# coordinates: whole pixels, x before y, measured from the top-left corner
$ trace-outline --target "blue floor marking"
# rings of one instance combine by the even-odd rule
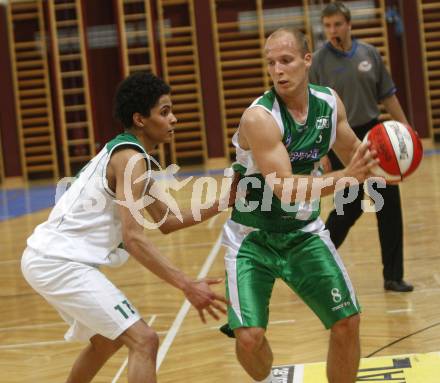
[[[428,150],[424,150],[424,156],[427,157],[434,155],[440,154],[440,149],[426,149]]]
[[[2,221],[24,215],[48,208],[53,206],[55,195],[55,186],[41,186],[24,189],[20,189],[0,190],[0,221]]]

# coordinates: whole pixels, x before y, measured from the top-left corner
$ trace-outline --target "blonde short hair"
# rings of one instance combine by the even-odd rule
[[[280,35],[285,34],[289,34],[293,36],[298,44],[299,47],[303,55],[305,55],[310,52],[310,50],[308,42],[306,37],[303,32],[296,28],[279,28],[273,32],[269,35],[266,41],[267,41],[272,38],[278,37]]]

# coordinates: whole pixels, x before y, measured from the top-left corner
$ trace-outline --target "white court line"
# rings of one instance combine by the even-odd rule
[[[219,216],[219,214],[217,214],[208,221],[207,228],[211,230],[214,227],[215,223]]]
[[[128,356],[127,356],[117,373],[113,379],[111,383],[116,383],[117,381],[120,377],[122,373],[125,369],[128,363]],[[157,316],[158,315],[153,315],[150,319],[148,323],[148,326],[152,326],[152,325],[155,320]]]
[[[294,370],[294,376],[293,383],[303,383],[304,373],[304,365],[302,364],[298,365],[295,365]]]
[[[212,246],[213,242],[211,241],[209,242],[205,242],[188,244],[184,244],[184,247],[187,248],[194,248],[208,246]],[[181,244],[172,244],[170,245],[162,246],[158,246],[159,251],[160,250],[175,249],[177,245],[178,246]]]
[[[39,328],[61,327],[61,326],[65,327],[69,327],[68,326],[66,322],[56,322],[52,323],[48,323],[31,325],[27,325],[8,327],[0,327],[0,332],[31,329],[31,330]]]
[[[205,327],[200,327],[195,330],[193,329],[189,331],[187,332],[193,334],[200,333],[210,331],[219,331],[219,325],[215,326]],[[296,322],[296,320],[295,319],[292,319],[288,320],[268,321],[268,326],[280,325],[285,324],[291,324]],[[157,331],[156,333],[159,335],[165,335],[169,332],[167,331]],[[183,334],[188,333],[184,331],[180,333]]]
[[[185,248],[196,248],[200,247],[209,246],[213,244],[213,242],[203,242],[199,243],[185,244]],[[21,260],[21,258],[19,259],[4,260],[0,261],[0,265],[12,263],[19,263]],[[162,250],[175,249],[176,245],[177,244],[170,244],[172,245],[158,246],[159,250]],[[210,229],[212,229],[214,225],[216,219],[219,215],[214,216],[209,222],[207,226]]]
[[[285,320],[271,321],[270,320],[269,325],[274,325],[281,324],[294,323],[297,321],[293,319],[289,319],[291,320]]]
[[[57,341],[35,342],[31,343],[13,344],[6,345],[2,345],[0,346],[0,350],[11,349],[19,348],[24,347],[30,347],[41,346],[57,344],[62,343],[68,343],[64,340],[59,340]]]
[[[158,371],[183,321],[191,306],[188,300],[185,300],[175,319],[166,336],[159,349],[158,354],[156,371]],[[207,258],[197,278],[204,278],[207,274],[215,259],[220,249],[221,245],[221,233]]]
[[[33,347],[49,345],[53,345],[63,343],[71,343],[65,340],[54,340],[56,341],[51,341],[35,342],[15,344],[0,345],[0,350],[11,349],[26,347]],[[37,327],[42,328],[47,327],[64,326],[68,325],[64,322],[59,322],[61,323],[48,324],[21,326],[6,328],[0,329],[0,331],[6,331],[14,329],[24,329],[28,328],[32,329]],[[148,324],[150,325],[151,320],[155,320],[158,315],[153,315]]]
[[[0,261],[0,264],[15,263],[21,262],[20,261],[20,259],[14,259],[10,260],[6,260]]]
[[[202,242],[198,243],[184,244],[185,248],[195,248],[207,246],[210,246],[214,243],[211,241],[209,242]],[[12,263],[17,263],[21,262],[21,256],[19,259],[15,259],[5,260],[0,261],[0,265]],[[162,250],[175,249],[176,245],[177,244],[172,244],[170,245],[158,246],[159,250]],[[211,219],[208,224],[207,227],[211,229],[214,225],[214,224],[209,225],[213,220],[215,223],[215,219],[220,215],[217,215]]]
[[[44,323],[40,324],[28,325],[15,326],[7,327],[0,327],[0,332],[12,331],[21,330],[41,328],[60,327],[69,327],[67,323],[61,321],[59,322]],[[156,314],[156,319],[157,317],[166,316],[174,316],[174,313],[170,312],[169,314],[161,313],[163,314]],[[162,334],[160,333],[166,334],[167,331],[163,331],[158,333],[158,334]]]
[[[399,309],[391,310],[387,310],[387,313],[393,314],[396,313],[411,312],[413,311],[412,308],[408,308],[404,309]]]
[[[268,327],[271,326],[281,324],[295,323],[297,321],[294,319],[289,319],[287,320],[269,321],[268,323]],[[208,330],[219,330],[219,326],[212,326],[208,328],[210,329]],[[202,329],[200,330],[192,330],[191,333],[202,332],[207,330]]]

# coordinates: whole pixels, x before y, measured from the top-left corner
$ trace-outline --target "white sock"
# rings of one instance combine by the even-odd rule
[[[271,371],[269,375],[264,379],[260,381],[255,381],[255,383],[272,383],[273,376],[272,371]]]

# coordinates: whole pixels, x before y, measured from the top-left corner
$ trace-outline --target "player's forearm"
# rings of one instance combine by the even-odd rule
[[[281,179],[281,183],[274,185],[273,190],[275,195],[284,203],[292,203],[307,202],[318,199],[325,196],[334,194],[335,191],[344,189],[347,185],[346,181],[349,176],[344,169],[340,170],[334,171],[322,176],[312,176],[298,175]]]
[[[395,94],[391,96],[386,98],[382,101],[388,113],[391,115],[392,119],[400,122],[408,125],[408,121],[402,108],[401,107],[400,103],[397,98]]]
[[[162,233],[169,233],[188,227],[193,226],[205,221],[210,218],[218,214],[223,210],[220,207],[220,203],[217,199],[212,205],[206,208],[202,205],[198,205],[190,209],[186,209],[181,212],[182,222],[177,216],[173,214],[169,214],[161,229]]]
[[[346,166],[349,164],[354,154],[361,143],[361,141],[360,140],[356,138],[350,145],[347,145],[342,148],[332,148],[334,152],[343,165]]]
[[[157,248],[151,243],[142,238],[143,234],[139,233],[132,236],[124,242],[127,250],[138,262],[157,276],[171,285],[185,292],[185,290],[190,282],[190,278],[172,264],[166,257],[162,256]]]

